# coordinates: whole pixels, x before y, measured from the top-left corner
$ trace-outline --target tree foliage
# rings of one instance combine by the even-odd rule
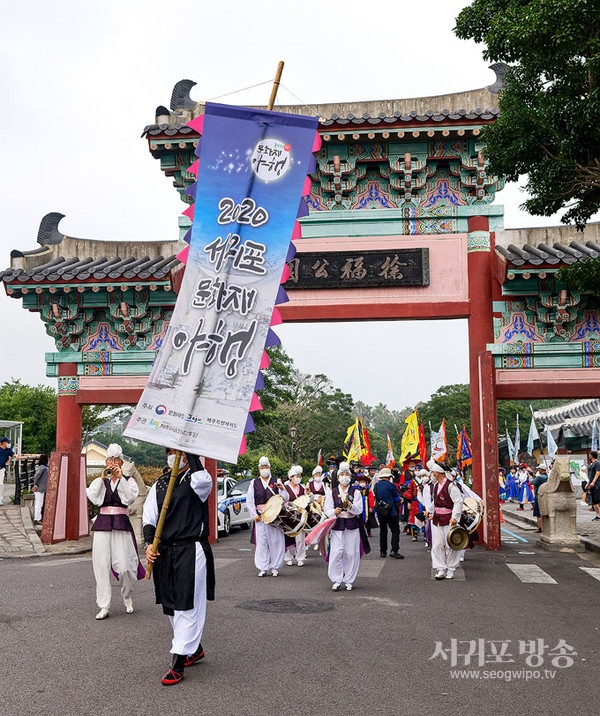
[[[13,380],[0,386],[0,419],[22,422],[22,454],[28,454],[49,453],[55,449],[56,437],[56,417],[57,405],[55,392],[51,387],[39,385],[35,386],[23,385],[20,380]]]
[[[600,209],[600,0],[474,0],[457,18],[455,32],[458,37],[486,44],[483,57],[489,61],[508,63],[510,67],[505,77],[505,88],[499,96],[500,117],[482,132],[490,172],[514,181],[527,174],[526,188],[531,197],[522,205],[529,213],[546,217],[566,208],[562,221],[583,228],[592,215]]]
[[[600,259],[587,259],[582,261],[578,261],[568,266],[562,266],[556,274],[556,278],[561,281],[568,283],[570,288],[582,291],[600,297]]]

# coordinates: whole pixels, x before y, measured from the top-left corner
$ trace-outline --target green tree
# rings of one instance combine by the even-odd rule
[[[458,37],[486,44],[483,57],[488,61],[508,63],[510,67],[505,77],[505,87],[499,95],[500,117],[482,132],[490,173],[515,181],[521,176],[527,175],[526,189],[532,197],[522,205],[530,214],[547,216],[566,208],[562,221],[581,228],[600,207],[600,0],[474,0],[457,18],[455,32]]]
[[[0,386],[0,419],[22,422],[22,454],[50,453],[55,449],[56,437],[56,413],[57,409],[56,394],[51,387],[39,385],[34,387],[22,384],[20,380],[13,380]]]

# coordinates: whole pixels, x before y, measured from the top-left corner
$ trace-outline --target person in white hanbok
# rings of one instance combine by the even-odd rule
[[[273,577],[277,577],[284,560],[285,548],[285,540],[283,532],[276,527],[265,523],[261,519],[261,514],[268,500],[275,495],[286,496],[282,483],[271,476],[270,462],[266,456],[262,456],[259,460],[259,472],[260,476],[252,481],[247,493],[246,504],[248,510],[254,521],[253,541],[255,545],[255,565],[259,572],[258,577],[264,577],[270,569]]]
[[[432,565],[436,571],[435,580],[452,579],[460,561],[460,551],[451,549],[447,542],[447,536],[450,528],[458,523],[462,512],[463,496],[458,486],[448,479],[446,472],[442,466],[432,459],[427,464],[428,469],[437,482],[434,486],[431,503],[426,506],[425,518],[432,518],[432,547],[431,551]]]
[[[284,487],[287,493],[287,499],[293,502],[297,498],[306,494],[307,489],[302,483],[302,476],[303,468],[298,465],[293,465],[288,472],[288,480],[284,483]],[[305,539],[305,533],[302,529],[293,539],[295,543],[288,546],[285,552],[284,558],[288,566],[292,566],[295,558],[299,567],[303,566],[306,558],[307,549]]]
[[[338,468],[337,480],[339,484],[332,490],[327,488],[325,502],[325,513],[328,518],[337,518],[330,532],[330,548],[328,570],[328,576],[332,583],[332,589],[337,592],[344,583],[347,591],[351,591],[359,570],[361,554],[361,522],[359,517],[362,513],[362,496],[360,490],[350,484],[350,468],[348,462],[341,462]]]

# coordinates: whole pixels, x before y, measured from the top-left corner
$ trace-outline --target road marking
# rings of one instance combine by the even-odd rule
[[[28,563],[23,566],[30,567],[38,567],[53,566],[69,564],[85,562],[90,562],[92,561],[91,557],[79,557],[77,558],[72,558],[58,559],[50,560],[46,559],[42,561],[29,563]]]
[[[382,559],[380,561],[370,560],[361,560],[360,566],[358,574],[359,577],[370,578],[375,578],[379,577],[382,570],[386,563],[392,561],[389,557],[386,561]]]
[[[501,528],[501,531],[506,534],[511,535],[511,537],[515,539],[524,543],[530,542],[526,539],[510,531],[505,528]],[[508,539],[507,539],[503,541],[513,541]]]
[[[600,581],[600,568],[579,567],[582,569],[582,570],[597,580]]]
[[[556,584],[557,582],[548,574],[538,566],[535,564],[507,564],[506,566],[518,577],[521,582],[526,583],[537,583]]]

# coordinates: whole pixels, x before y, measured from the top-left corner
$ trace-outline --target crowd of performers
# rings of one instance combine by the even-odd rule
[[[379,528],[380,557],[388,557],[388,530],[391,534],[390,558],[403,559],[399,551],[401,525],[414,542],[421,538],[430,550],[436,579],[452,579],[463,554],[448,547],[447,532],[460,521],[464,496],[477,497],[462,481],[460,474],[432,460],[425,466],[409,460],[404,470],[351,465],[343,460],[329,462],[325,473],[320,466],[315,467],[309,480],[303,483],[301,466],[292,465],[285,481],[272,475],[269,458],[263,455],[258,462],[258,476],[251,482],[247,495],[247,508],[253,519],[254,560],[259,577],[278,576],[283,565],[303,567],[309,551],[318,550],[327,563],[327,573],[333,590],[352,591],[362,556],[370,551],[369,539],[374,528]],[[150,489],[143,506],[143,535],[146,561],[154,579],[155,597],[172,624],[171,663],[162,680],[163,685],[178,684],[184,677],[185,669],[205,657],[201,641],[205,621],[207,600],[214,599],[214,561],[209,541],[208,498],[214,483],[198,457],[166,449],[168,470]],[[143,578],[145,571],[139,560],[135,534],[128,511],[139,497],[139,487],[131,467],[126,474],[121,447],[113,443],[108,449],[107,470],[90,484],[86,495],[100,510],[93,526],[93,565],[97,586],[98,621],[108,618],[111,605],[110,574],[118,579],[126,613],[134,613],[133,596],[135,580]],[[265,518],[276,496],[275,514],[300,500],[306,509],[294,508],[304,519],[310,510],[313,522],[289,534],[277,522]],[[161,511],[169,493],[171,473],[175,476],[168,511]]]

